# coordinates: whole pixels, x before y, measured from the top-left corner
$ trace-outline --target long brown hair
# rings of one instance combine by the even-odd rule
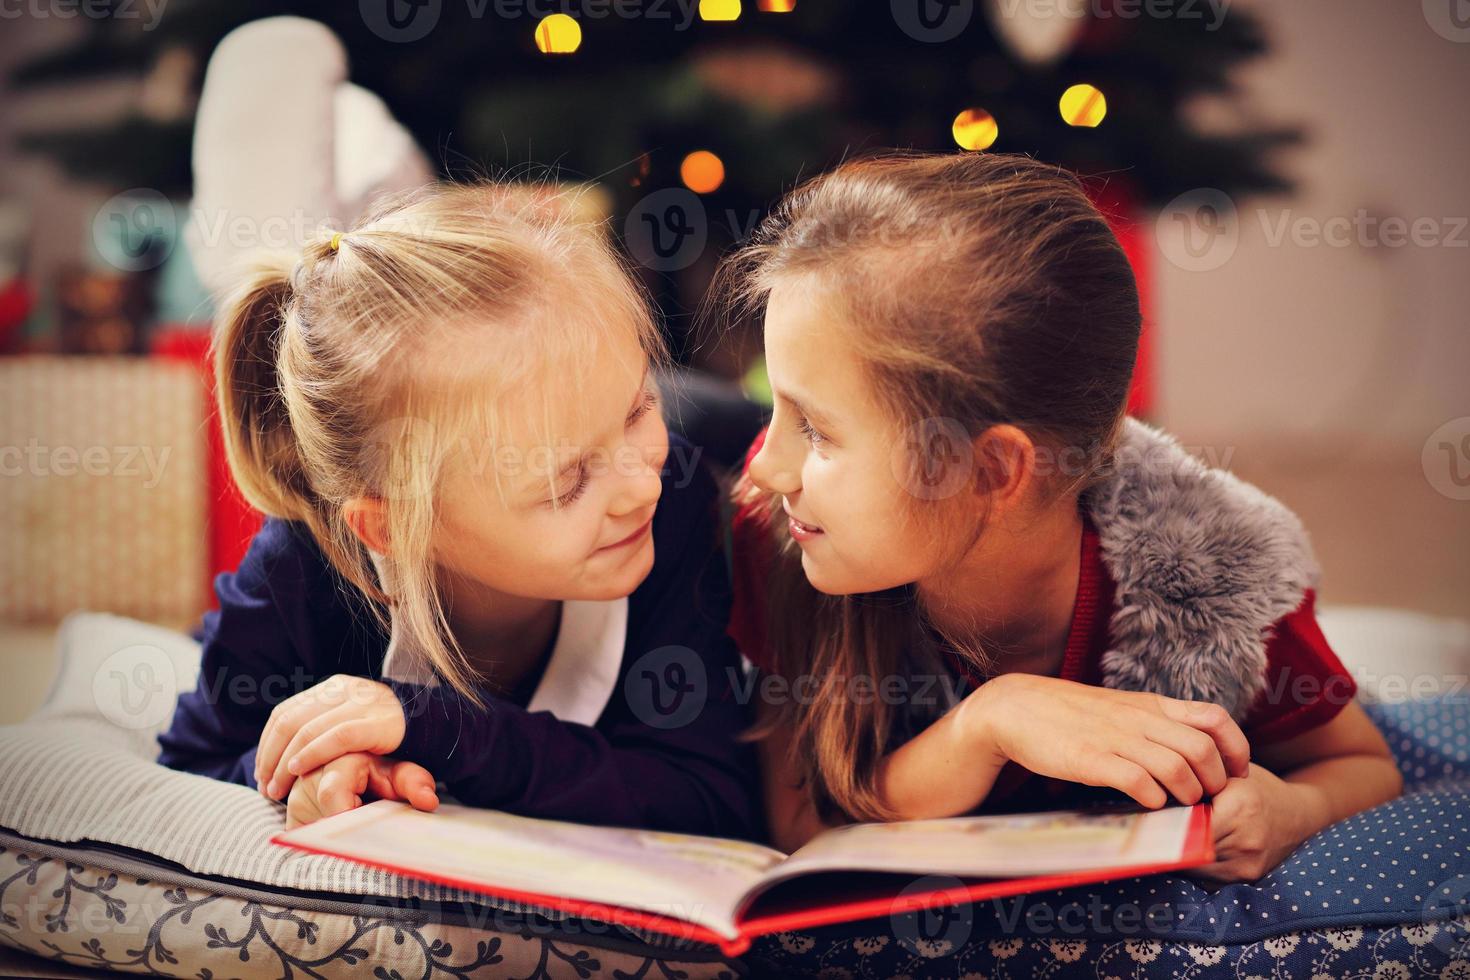
[[[995,424],[1008,423],[1023,429],[1037,445],[1066,451],[1065,477],[1049,481],[1054,493],[1081,493],[1107,468],[1122,422],[1141,326],[1136,282],[1120,244],[1074,174],[1020,155],[895,153],[851,161],[802,185],[783,200],[747,243],[722,265],[716,294],[727,316],[760,316],[776,283],[802,278],[838,301],[874,390],[902,433],[933,419],[960,425],[971,440]],[[787,698],[752,738],[770,737],[777,729],[794,733],[787,750],[823,818],[891,819],[878,787],[878,762],[890,748],[896,707],[881,698],[850,697],[842,687],[852,677],[883,679],[919,664],[938,665],[937,648],[913,585],[879,594],[825,596],[808,583],[781,512],[781,497],[756,488],[746,477],[734,486],[735,501],[761,516],[774,558],[767,599],[768,646],[777,674],[808,677],[815,688],[812,698]],[[911,512],[894,518],[927,521],[937,535],[967,495],[950,502],[909,495]],[[969,640],[941,638],[985,674],[992,666],[986,653]],[[934,465],[921,442],[910,464],[923,473]]]
[[[495,444],[509,403],[528,405],[531,418],[549,419],[560,393],[542,379],[548,362],[573,375],[558,380],[573,392],[609,330],[629,330],[653,362],[667,357],[646,297],[603,228],[589,221],[576,188],[520,186],[480,179],[457,183],[436,183],[380,198],[340,236],[324,229],[300,251],[258,255],[218,308],[213,343],[217,398],[230,470],[249,503],[265,513],[303,524],[341,577],[368,599],[368,608],[386,627],[389,607],[413,646],[457,691],[478,702],[472,667],[449,629],[445,603],[435,582],[432,543],[444,475],[469,455],[484,459],[480,440]],[[368,550],[345,522],[342,504],[359,495],[384,501],[393,595],[384,594]]]

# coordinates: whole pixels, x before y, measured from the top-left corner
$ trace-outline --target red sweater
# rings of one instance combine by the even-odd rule
[[[1328,645],[1315,618],[1315,593],[1308,589],[1299,608],[1274,624],[1267,642],[1266,684],[1247,712],[1240,727],[1253,746],[1285,740],[1326,723],[1356,696],[1358,686]],[[1108,625],[1115,606],[1115,584],[1102,559],[1098,533],[1084,515],[1079,582],[1060,678],[1095,685],[1102,684],[1101,658],[1110,645]],[[739,509],[733,519],[734,594],[729,634],[755,666],[768,671],[771,662],[766,639],[764,600],[765,566],[771,553],[769,532],[749,508]],[[1003,803],[1006,809],[1047,807],[1077,788],[1072,783],[1038,776],[1014,763],[1006,764],[981,811]],[[949,656],[950,670],[976,687],[981,681],[963,660]],[[746,456],[746,467],[764,440],[763,431]]]

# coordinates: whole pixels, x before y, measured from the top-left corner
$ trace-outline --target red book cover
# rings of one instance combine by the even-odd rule
[[[379,801],[272,837],[275,843],[308,852],[330,855],[465,890],[719,946],[726,956],[740,956],[756,936],[1197,866],[1215,861],[1209,803],[1149,810],[1136,806],[850,825],[828,830],[791,855],[749,842],[654,831],[542,820],[445,803],[429,814],[399,802]]]

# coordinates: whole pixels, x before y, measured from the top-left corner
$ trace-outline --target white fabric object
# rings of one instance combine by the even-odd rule
[[[1396,703],[1428,697],[1457,694],[1470,699],[1470,622],[1461,619],[1443,618],[1401,609],[1363,606],[1325,606],[1318,610],[1318,622],[1329,645],[1358,683],[1360,698],[1367,702]]]
[[[0,727],[0,826],[24,836],[67,844],[85,840],[128,847],[175,863],[196,874],[225,876],[266,886],[346,894],[464,902],[477,897],[470,892],[416,880],[333,857],[308,854],[270,843],[270,836],[284,828],[284,807],[247,787],[158,766],[156,735],[169,725],[177,696],[197,683],[201,646],[186,634],[110,614],[83,612],[66,617],[58,632],[58,669],[45,705],[25,723]],[[504,908],[527,908],[519,903],[494,901]]]
[[[434,173],[422,151],[377,96],[349,82],[346,54],[341,42],[326,26],[299,16],[265,18],[239,27],[221,40],[209,62],[198,109],[193,148],[194,195],[184,236],[200,280],[217,296],[231,285],[236,268],[259,249],[298,249],[323,227],[346,229],[374,196],[431,182]]]
[[[624,654],[628,613],[628,598],[605,601],[563,600],[557,638],[543,674],[527,707],[530,711],[548,711],[562,721],[594,725],[613,695]],[[429,685],[439,684],[426,658],[411,647],[396,618],[390,622],[390,642],[382,665],[382,676],[398,681]],[[369,551],[383,589],[392,594],[391,571],[380,553]]]

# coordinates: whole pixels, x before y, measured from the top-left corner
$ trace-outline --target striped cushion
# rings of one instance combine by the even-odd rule
[[[0,826],[27,837],[64,843],[87,840],[123,846],[176,863],[197,874],[229,877],[267,887],[301,889],[362,896],[487,901],[482,895],[409,878],[332,857],[297,852],[267,842],[284,824],[284,807],[245,787],[158,766],[156,735],[168,726],[178,694],[196,685],[200,645],[186,634],[109,614],[75,613],[64,621],[59,633],[58,675],[44,706],[24,724],[0,727]],[[530,909],[521,903],[496,902],[501,908]]]

